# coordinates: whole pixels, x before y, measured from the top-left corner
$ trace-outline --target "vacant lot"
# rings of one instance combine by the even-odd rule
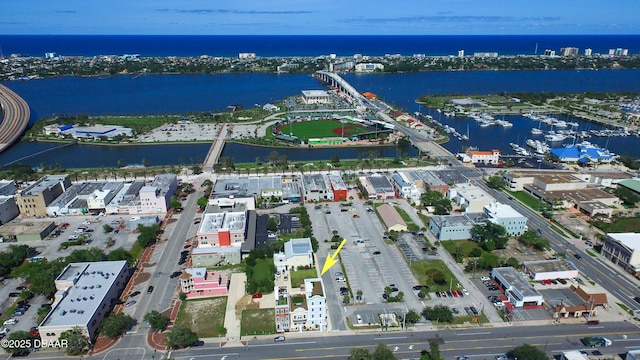
[[[227,301],[227,297],[217,297],[215,298],[196,300],[189,300],[182,303],[181,307],[176,319],[176,324],[189,328],[193,331],[200,337],[218,337],[220,327],[223,326]]]
[[[430,287],[430,291],[445,291],[449,290],[451,285],[455,287],[458,283],[458,281],[442,260],[432,260],[430,261],[416,261],[411,263],[411,268],[414,274],[419,281],[421,285],[426,285]]]
[[[275,334],[275,313],[273,308],[269,309],[244,310],[242,313],[241,326],[241,336],[252,335],[256,335]]]
[[[309,278],[315,278],[317,277],[317,273],[315,269],[307,269],[303,270],[290,271],[291,279],[291,284],[292,288],[296,288],[303,284],[304,283],[304,279]]]

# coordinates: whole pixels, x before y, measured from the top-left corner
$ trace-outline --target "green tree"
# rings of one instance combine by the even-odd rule
[[[103,227],[104,233],[106,234],[111,232],[115,229],[113,227],[108,224],[104,224]]]
[[[398,139],[396,146],[398,153],[399,157],[402,157],[408,154],[408,152],[412,145],[412,143],[408,136],[403,136],[402,138]]]
[[[501,189],[506,188],[507,184],[507,183],[501,174],[496,174],[491,176],[487,179],[487,183],[491,188],[496,189]]]
[[[275,231],[274,232],[278,230],[278,225],[274,217],[269,217],[269,218],[266,225],[267,229],[267,230],[271,231]]]
[[[490,251],[497,249],[504,249],[508,241],[508,236],[505,228],[501,225],[486,221],[485,223],[473,225],[471,232],[471,239],[474,241],[479,243],[485,250]]]
[[[543,251],[551,247],[548,240],[541,238],[537,231],[529,230],[523,233],[517,240],[526,246],[531,247],[537,250]]]
[[[90,343],[89,339],[82,331],[79,327],[74,327],[73,329],[62,332],[60,336],[60,340],[66,340],[67,342],[66,354],[72,356],[76,356],[85,353],[89,349]]]
[[[129,316],[123,313],[119,313],[117,314],[111,313],[108,317],[103,320],[100,327],[100,333],[105,336],[109,338],[116,338],[122,335],[133,326],[136,322],[136,320]]]
[[[372,355],[372,360],[393,360],[397,359],[394,355],[392,351],[384,344],[378,344],[378,345],[375,349]]]
[[[405,314],[406,319],[405,319],[407,323],[414,324],[421,320],[421,316],[415,310],[410,310]]]
[[[174,209],[177,209],[182,208],[182,204],[181,203],[176,197],[172,197],[170,204],[170,207]]]
[[[196,165],[191,167],[191,170],[193,174],[198,175],[202,173],[202,168],[199,166]]]
[[[197,200],[197,204],[200,208],[200,209],[204,210],[206,207],[208,203],[208,198],[203,196]]]
[[[164,331],[169,323],[169,318],[155,310],[154,310],[149,313],[145,314],[144,318],[143,318],[145,322],[149,323],[150,327],[155,331]]]
[[[372,355],[369,351],[369,350],[364,348],[358,347],[350,349],[348,360],[372,360]]]
[[[171,329],[166,335],[165,342],[169,348],[177,349],[186,347],[198,341],[197,335],[189,329],[185,327],[178,325],[174,325]]]
[[[449,307],[445,305],[437,305],[433,307],[425,307],[423,310],[422,315],[427,319],[438,322],[445,322],[449,323],[453,321],[453,313]]]
[[[431,360],[441,360],[443,359],[440,352],[438,342],[434,341],[430,341],[429,343],[430,349],[429,353]]]
[[[425,193],[421,196],[421,203],[425,206],[434,206],[434,214],[439,215],[445,215],[451,212],[452,208],[451,201],[445,198],[441,193],[437,191],[432,190]]]
[[[125,249],[121,247],[118,248],[113,250],[107,255],[107,260],[110,261],[114,261],[125,260],[130,264],[132,263],[133,259],[130,253]]]
[[[30,348],[25,346],[13,346],[11,347],[3,347],[5,351],[9,353],[14,357],[27,356],[30,352]],[[28,332],[24,331],[15,331],[10,334],[7,339],[10,340],[32,340],[33,338]],[[10,342],[7,344],[15,344],[19,345],[21,342]]]
[[[508,352],[507,354],[510,359],[527,360],[547,360],[548,358],[544,351],[541,350],[534,346],[528,344],[524,344],[517,347]]]
[[[625,204],[629,205],[633,205],[639,201],[640,201],[640,196],[639,196],[630,190],[626,188],[618,186],[614,191],[614,194],[620,198]]]
[[[90,262],[103,261],[106,256],[104,252],[100,248],[94,247],[95,248],[74,250],[71,254],[66,257],[65,260],[67,263],[84,262]]]
[[[223,326],[225,325],[220,325],[219,329],[218,327],[218,332],[220,336],[221,336],[225,337],[228,331],[226,327]]]

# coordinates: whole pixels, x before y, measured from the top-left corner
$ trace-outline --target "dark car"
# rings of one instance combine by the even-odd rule
[[[199,340],[197,341],[196,341],[189,346],[193,347],[197,347],[202,346],[204,345],[204,341],[200,340]]]
[[[640,303],[640,296],[636,296],[635,298],[634,296],[634,301],[636,301],[636,302]]]
[[[138,291],[136,291],[132,292],[129,296],[130,297],[134,297],[140,294],[142,292]]]
[[[373,255],[379,255],[382,253],[379,251],[375,251],[374,250]]]
[[[414,290],[418,291],[422,289],[422,285],[415,285],[417,286],[413,286],[413,290]]]
[[[564,285],[567,284],[567,281],[563,279],[559,278],[555,280],[559,281],[558,282]]]
[[[27,289],[27,287],[25,286],[19,286],[15,288],[17,289],[15,290],[21,291]]]
[[[19,297],[20,295],[20,294],[16,292],[12,292],[7,296],[12,297]]]
[[[587,325],[598,325],[600,324],[599,320],[589,320],[588,322],[587,320]]]
[[[600,356],[604,354],[602,352],[598,350],[594,350],[593,352],[592,350],[592,355],[596,356]]]
[[[181,275],[183,273],[180,271],[176,271],[174,272],[170,275],[170,279],[171,277],[172,279]]]
[[[382,294],[382,298],[385,300],[387,300],[389,297],[390,296],[386,294]]]
[[[579,260],[580,259],[582,258],[581,255],[577,254],[574,254],[574,257]]]
[[[154,288],[153,286],[149,286],[147,290],[147,294],[151,294],[153,292]]]

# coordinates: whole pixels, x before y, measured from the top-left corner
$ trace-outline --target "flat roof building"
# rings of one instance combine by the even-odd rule
[[[301,179],[302,181],[302,189],[304,196],[306,202],[325,201],[333,201],[333,192],[331,188],[330,180],[327,175],[321,174],[303,174]]]
[[[307,104],[323,104],[330,103],[331,99],[327,91],[323,90],[302,90],[302,97],[303,101]]]
[[[626,271],[635,276],[640,276],[640,233],[607,233],[603,240],[602,254],[606,258]]]
[[[574,264],[563,259],[554,259],[550,260],[530,261],[523,262],[524,268],[524,272],[529,274],[529,277],[533,280],[558,279],[556,278],[565,279],[572,279],[578,277],[579,273],[578,269],[576,268]]]
[[[7,196],[8,195],[0,195],[0,225],[7,223],[17,217],[20,213],[18,206],[15,199],[15,196],[11,195]]]
[[[140,213],[166,213],[170,206],[170,200],[177,188],[177,176],[174,174],[159,174],[154,179],[150,186],[143,186],[140,190],[139,194],[140,204]]]
[[[496,224],[504,227],[506,231],[510,236],[521,235],[528,229],[527,224],[527,218],[512,208],[511,206],[497,202],[494,202],[484,207],[484,212],[487,216],[488,220]]]
[[[274,262],[278,271],[296,270],[300,266],[312,268],[314,262],[313,257],[313,250],[310,238],[296,238],[284,243],[284,252],[274,254]]]
[[[457,185],[449,189],[447,193],[447,197],[452,200],[455,200],[456,205],[458,206],[466,212],[479,212],[483,211],[484,207],[490,204],[496,200],[484,190],[477,186],[466,183]]]
[[[541,306],[544,301],[543,296],[530,284],[526,280],[521,273],[517,271],[512,267],[503,267],[499,268],[493,268],[491,277],[497,281],[502,289],[504,289],[504,294],[510,303],[519,308],[527,306]]]
[[[463,240],[471,238],[471,231],[474,225],[479,224],[484,224],[487,220],[487,216],[482,212],[475,213],[467,212],[467,213],[447,215],[431,215],[429,223],[429,229],[440,241],[449,240]]]
[[[55,281],[56,291],[55,298],[50,311],[39,325],[40,336],[43,341],[57,341],[62,333],[77,327],[90,339],[94,338],[103,318],[112,308],[126,285],[129,273],[126,261],[104,261],[100,262],[69,263]]]
[[[16,201],[19,207],[20,213],[23,218],[34,217],[47,217],[47,206],[63,193],[67,188],[71,186],[71,182],[68,175],[52,176],[54,175],[48,175],[43,177],[30,186],[20,192],[16,196]]]
[[[347,200],[347,187],[341,177],[337,175],[328,175],[329,179],[331,188],[333,192],[333,200],[336,201]]]
[[[216,197],[223,196],[227,197],[231,196],[236,197],[252,197],[256,196],[262,198],[274,196],[281,199],[283,195],[283,185],[281,176],[266,176],[264,177],[248,177],[226,178],[219,178],[216,182],[211,193]]]
[[[388,204],[383,204],[375,208],[382,219],[386,229],[386,231],[394,231],[398,232],[407,231],[408,229],[407,225],[398,212],[394,207]]]

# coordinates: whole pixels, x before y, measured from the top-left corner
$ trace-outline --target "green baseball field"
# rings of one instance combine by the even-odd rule
[[[284,134],[289,135],[290,133],[302,140],[307,140],[310,138],[322,138],[339,137],[342,135],[342,131],[344,128],[344,136],[347,137],[372,131],[368,128],[355,122],[345,122],[344,124],[337,120],[325,119],[327,120],[316,120],[297,122],[291,124],[281,125],[277,130]]]

